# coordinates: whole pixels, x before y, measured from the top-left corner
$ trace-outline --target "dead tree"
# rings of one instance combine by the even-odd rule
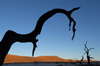
[[[88,49],[86,45],[87,44],[87,40],[85,44],[84,46],[85,46],[84,50],[87,51],[83,54],[87,54],[88,65],[89,63],[90,65],[90,59],[95,59],[92,57],[90,57],[89,52],[91,49],[95,49],[93,48]]]
[[[78,63],[82,64],[84,58],[83,55],[81,60],[78,60],[75,58]]]
[[[54,9],[49,11],[41,16],[37,22],[35,29],[30,33],[28,34],[19,34],[11,30],[8,30],[5,34],[3,38],[0,43],[0,66],[2,66],[2,65],[4,61],[4,59],[10,49],[10,47],[11,47],[13,43],[18,42],[32,42],[33,43],[33,47],[32,56],[34,55],[34,52],[37,46],[36,43],[38,40],[37,38],[36,40],[37,35],[39,35],[42,29],[42,27],[45,21],[51,17],[55,14],[57,13],[61,13],[65,14],[68,18],[70,22],[69,23],[69,31],[71,27],[71,23],[73,22],[73,28],[72,26],[73,34],[72,41],[73,39],[74,38],[76,29],[75,30],[76,23],[72,17],[71,16],[72,12],[79,9],[81,7],[78,7],[76,8],[71,9],[73,10],[67,11],[63,9]]]

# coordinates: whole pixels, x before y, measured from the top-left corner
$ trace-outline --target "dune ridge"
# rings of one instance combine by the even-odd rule
[[[12,55],[8,54],[5,59],[4,62],[5,63],[14,63],[27,62],[76,62],[76,60],[70,59],[64,59],[60,58],[57,56],[44,56],[32,57],[22,56]],[[84,62],[87,62],[87,60],[84,60]],[[91,61],[93,61],[92,59]]]

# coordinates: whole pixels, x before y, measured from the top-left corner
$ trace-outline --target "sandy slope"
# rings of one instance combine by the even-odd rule
[[[22,62],[70,62],[70,60],[63,59],[58,57],[59,56],[44,56],[34,57],[30,57],[22,56],[12,55],[8,54],[5,59],[4,63],[9,63]],[[76,60],[71,60],[74,61]]]
[[[64,59],[60,58],[57,56],[44,56],[34,57],[30,57],[22,56],[12,55],[8,54],[5,59],[4,63],[11,63],[24,62],[72,62],[70,61],[75,62],[76,62],[76,60],[68,59]]]

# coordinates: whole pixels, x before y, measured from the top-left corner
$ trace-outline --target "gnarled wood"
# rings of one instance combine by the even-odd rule
[[[2,65],[4,61],[4,59],[8,52],[11,46],[14,42],[32,42],[34,46],[32,53],[32,57],[34,54],[34,52],[37,46],[36,43],[38,40],[37,38],[36,40],[37,35],[40,34],[40,33],[42,29],[42,27],[45,21],[52,16],[57,13],[62,13],[66,15],[69,19],[70,20],[69,27],[71,27],[71,22],[73,22],[73,34],[72,41],[75,35],[75,27],[76,23],[72,17],[71,18],[71,13],[74,11],[79,9],[79,7],[75,8],[71,9],[73,10],[67,11],[63,9],[54,9],[50,11],[49,11],[41,16],[37,22],[35,29],[30,33],[28,34],[19,34],[11,30],[8,30],[5,34],[3,38],[0,43],[0,66],[2,66]],[[70,28],[69,29],[70,31]]]

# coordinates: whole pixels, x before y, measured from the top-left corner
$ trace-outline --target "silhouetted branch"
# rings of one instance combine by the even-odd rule
[[[83,55],[81,60],[78,60],[75,58],[77,62],[79,62],[81,65],[84,58]]]
[[[91,48],[88,50],[90,50],[95,48]]]
[[[88,51],[84,48],[84,49],[86,52]]]
[[[83,55],[81,60],[82,62],[84,58]]]
[[[88,50],[87,45],[86,47],[87,42],[86,40],[85,47],[86,48],[83,48]]]
[[[79,9],[81,6],[80,7],[74,8],[68,12],[70,12],[70,14],[74,11]]]
[[[78,63],[79,61],[75,58]]]
[[[94,59],[94,57],[89,57],[92,59]]]
[[[38,40],[37,38],[36,40],[37,35],[39,35],[42,29],[44,22],[55,14],[57,13],[61,13],[65,14],[68,18],[70,22],[69,25],[69,30],[71,28],[71,24],[73,21],[73,29],[72,27],[73,32],[72,41],[73,39],[74,38],[76,29],[75,28],[76,24],[75,20],[71,17],[71,13],[74,11],[79,9],[81,7],[79,7],[75,8],[71,9],[73,10],[67,11],[63,9],[55,9],[51,10],[46,13],[43,14],[38,20],[35,28],[31,33],[27,34],[19,34],[11,30],[8,30],[5,34],[3,38],[0,43],[0,66],[2,66],[2,65],[4,61],[4,59],[10,49],[10,47],[11,47],[13,43],[18,42],[32,42],[34,46],[33,47],[32,56],[34,56],[34,53],[37,46],[36,43]]]

